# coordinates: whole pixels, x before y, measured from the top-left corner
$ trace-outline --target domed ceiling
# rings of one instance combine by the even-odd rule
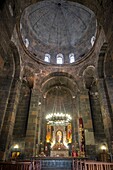
[[[96,21],[94,13],[90,10],[84,6],[77,3],[63,0],[44,0],[46,1],[41,1],[35,4],[31,5],[24,10],[20,20],[20,31],[24,44],[29,52],[31,53],[33,58],[36,60],[42,61],[48,64],[48,63],[53,64],[67,64],[74,63],[78,61],[85,56],[92,47],[95,39],[96,33]]]

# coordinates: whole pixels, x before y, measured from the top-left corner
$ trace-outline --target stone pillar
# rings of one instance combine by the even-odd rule
[[[13,132],[13,143],[15,143],[15,142],[19,144],[20,142],[21,141],[22,141],[26,134],[26,129],[28,118],[30,105],[31,95],[31,90],[32,88],[30,87],[28,82],[26,81],[22,81],[21,89],[20,91],[20,95],[19,102],[16,115],[15,124]],[[23,142],[23,146],[24,148],[24,144]]]
[[[38,127],[38,131],[37,134],[38,132],[37,137],[37,147],[38,145],[37,151],[38,149],[37,154],[41,153],[40,152],[40,146],[42,145],[41,136],[42,122],[41,110],[41,106],[40,105],[38,112],[38,118],[37,116],[38,122],[37,123]]]
[[[79,109],[79,116],[82,117],[83,121],[84,130],[85,136],[85,150],[86,156],[89,156],[90,158],[94,158],[95,154],[96,156],[95,149],[95,144],[94,135],[92,122],[91,113],[89,99],[88,91],[89,90],[85,89],[81,91],[79,95],[80,95],[80,99],[79,103],[80,101],[79,106],[80,104]]]
[[[25,145],[25,152],[26,158],[31,158],[29,157],[35,156],[36,152],[37,134],[37,122],[38,110],[39,104],[38,106],[39,100],[39,94],[37,90],[33,89],[32,90],[31,98],[30,107],[28,121],[26,134]]]
[[[106,78],[106,86],[108,94],[106,94],[110,96],[109,97],[108,101],[109,100],[108,102],[109,106],[108,104],[110,113],[112,124],[113,127],[113,79],[111,76],[110,78]]]
[[[96,146],[96,152],[99,153],[100,151],[100,146],[104,143],[106,142],[106,138],[104,128],[103,118],[101,108],[101,104],[100,100],[99,93],[97,86],[97,82],[94,82],[90,88],[89,93],[90,104],[91,112],[93,123],[94,134]]]
[[[76,146],[78,142],[78,123],[77,125],[79,110],[79,96],[77,96],[71,100],[73,100],[73,112],[72,116],[73,114],[72,119],[72,135],[73,133],[72,138],[72,143],[76,144],[74,145]]]
[[[46,140],[46,121],[45,117],[46,113],[45,115],[46,112],[45,103],[46,102],[45,99],[43,99],[41,109],[41,118],[40,116],[41,123],[41,127],[40,125],[41,129],[40,128],[41,132],[41,136],[40,139],[43,144],[44,147]]]
[[[9,76],[9,77],[5,75],[1,76],[0,77],[0,134],[1,132],[4,120],[7,107],[10,94],[12,83],[13,78]]]
[[[16,114],[19,98],[21,84],[20,80],[18,80],[15,78],[12,83],[10,94],[8,102],[6,111],[3,124],[0,137],[0,158],[1,160],[5,160],[6,159],[6,155],[10,146],[12,138],[13,131],[15,120]]]
[[[111,148],[109,149],[111,149],[110,153],[111,151],[113,155],[113,75],[112,77],[106,78],[106,83],[108,91],[109,98],[108,101],[108,105],[110,114],[111,122],[112,123],[110,131],[111,143]]]
[[[100,78],[98,81],[98,87],[99,91],[101,108],[103,119],[105,132],[108,145],[109,151],[111,154],[111,151],[113,155],[113,148],[112,144],[113,138],[113,134],[112,130],[113,126],[113,106],[112,108],[113,104],[112,105],[113,101],[113,79],[111,78],[103,79],[105,78]]]

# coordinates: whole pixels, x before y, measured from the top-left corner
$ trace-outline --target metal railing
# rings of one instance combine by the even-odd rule
[[[80,160],[73,160],[73,170],[113,170],[113,163],[103,162],[94,161],[86,160],[82,160],[84,161]]]

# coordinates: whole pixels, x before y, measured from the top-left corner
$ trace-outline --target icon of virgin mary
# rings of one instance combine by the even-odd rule
[[[56,133],[56,140],[58,143],[62,143],[63,135],[62,136],[62,131],[58,130]]]

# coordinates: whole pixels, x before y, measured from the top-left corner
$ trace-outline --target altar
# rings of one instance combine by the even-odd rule
[[[68,157],[69,155],[69,149],[63,144],[65,143],[62,143],[58,142],[54,144],[51,149],[50,156],[53,157]]]
[[[52,157],[68,157],[69,155],[69,151],[67,150],[51,150],[50,155]]]
[[[52,157],[66,157],[70,156],[70,152],[69,141],[71,145],[72,140],[72,136],[69,130],[71,129],[71,125],[70,122],[67,126],[59,125],[52,126],[49,124],[47,124],[47,131],[46,138],[45,151],[49,153],[45,155],[48,155]]]
[[[45,155],[45,156],[56,157],[66,157],[75,156],[73,157],[81,156],[85,156],[85,138],[84,134],[83,121],[81,117],[78,120],[77,119],[79,128],[77,129],[76,130],[77,135],[72,133],[73,131],[74,133],[75,129],[73,129],[72,116],[71,112],[66,112],[64,104],[65,104],[65,100],[61,100],[61,97],[62,91],[60,87],[56,87],[54,90],[56,91],[55,95],[55,99],[53,103],[53,107],[51,111],[48,113],[46,113],[46,118],[45,116],[46,122],[46,130],[44,134],[45,136],[44,135],[45,140],[43,144],[40,144],[40,151],[43,151]]]

